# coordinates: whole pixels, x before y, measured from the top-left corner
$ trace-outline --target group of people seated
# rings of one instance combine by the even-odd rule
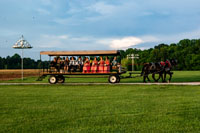
[[[88,58],[89,57],[84,57],[84,59],[83,59],[80,57],[78,57],[77,61],[75,57],[67,57],[60,58],[62,57],[55,57],[53,61],[52,60],[50,64],[51,70],[54,69],[56,70],[54,71],[61,72],[74,72],[91,73],[107,73],[111,71],[111,69],[117,69],[121,66],[120,63],[117,62],[117,57],[114,57],[111,63],[109,59],[106,55],[105,60],[105,62],[102,56],[101,57],[100,55],[99,60],[95,56],[93,60]]]

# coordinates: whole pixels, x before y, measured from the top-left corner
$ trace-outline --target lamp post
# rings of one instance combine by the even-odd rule
[[[29,49],[33,48],[29,43],[28,41],[24,39],[23,34],[21,37],[13,46],[14,49],[21,49],[22,50],[21,53],[21,75],[22,77],[21,78],[23,82],[23,63],[24,49]]]
[[[129,54],[128,56],[127,54],[127,59],[132,59],[132,71],[134,71],[134,59],[138,59],[139,57],[139,55],[137,54]]]

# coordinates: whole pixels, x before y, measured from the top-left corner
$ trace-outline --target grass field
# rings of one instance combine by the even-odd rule
[[[173,77],[171,82],[200,82],[200,71],[174,71]],[[66,82],[71,83],[82,83],[86,82],[87,83],[97,82],[102,83],[106,83],[108,82],[108,78],[97,78],[91,77],[93,78],[89,78],[83,77],[85,78],[66,78]],[[25,78],[23,82],[30,83],[48,83],[48,77],[47,77],[42,81],[37,81],[35,80],[39,77],[27,77],[29,78]],[[122,78],[121,83],[126,83],[139,82],[143,82],[143,77],[139,77],[135,78],[123,79]],[[21,82],[21,80],[20,78],[18,79],[3,81],[0,80],[0,82]],[[151,76],[149,76],[152,82],[153,82]],[[160,81],[161,83],[161,80]]]
[[[21,70],[19,69],[0,69],[0,80],[4,80],[5,81],[9,80],[20,79],[21,77]],[[39,74],[39,69],[24,69],[23,74],[24,72],[24,77],[29,77],[38,76]]]
[[[26,85],[28,86],[0,86],[0,132],[78,132],[200,132],[200,86],[139,86],[117,85],[91,86],[79,86],[49,85],[42,85],[32,86]]]

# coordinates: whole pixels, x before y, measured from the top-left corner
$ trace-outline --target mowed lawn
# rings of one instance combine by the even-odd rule
[[[118,85],[88,86],[75,86],[53,85],[36,85],[34,86],[28,85],[26,86],[0,86],[0,132],[78,132],[200,132],[200,86],[160,86]]]

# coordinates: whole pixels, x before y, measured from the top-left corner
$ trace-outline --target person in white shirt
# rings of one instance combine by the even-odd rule
[[[76,61],[74,57],[71,57],[70,60],[69,65],[69,69],[71,72],[75,72],[76,68]]]
[[[81,57],[82,56],[80,56],[77,61],[77,67],[80,71],[81,73],[83,69],[83,61]]]

